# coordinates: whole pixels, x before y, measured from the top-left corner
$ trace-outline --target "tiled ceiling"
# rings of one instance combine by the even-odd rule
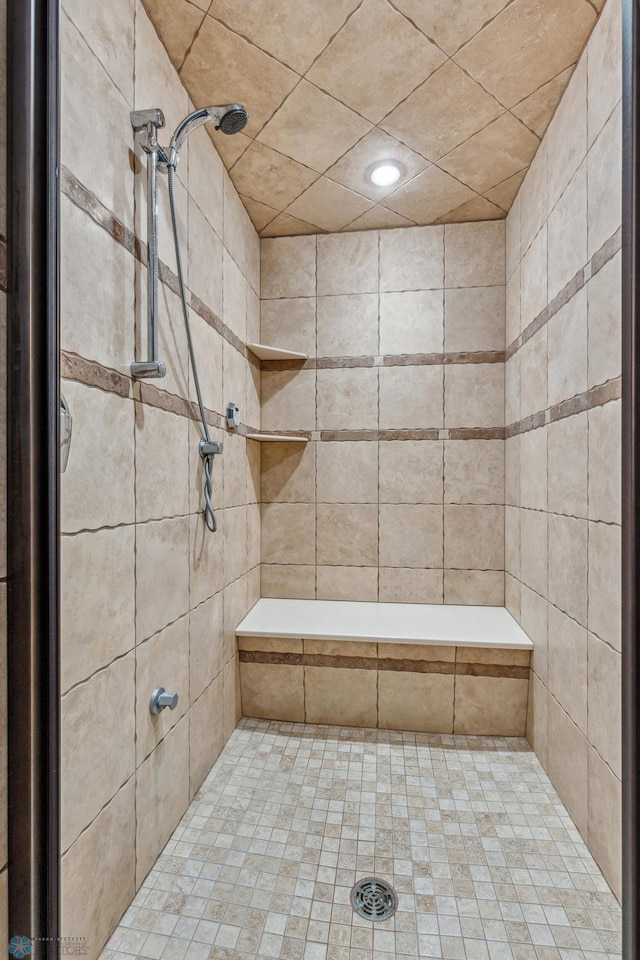
[[[509,209],[605,0],[258,0],[142,0],[194,104],[244,102],[251,118],[244,132],[231,137],[214,133],[215,143],[261,237],[503,218]],[[368,177],[372,164],[388,158],[401,164],[402,178],[392,187],[375,187]]]

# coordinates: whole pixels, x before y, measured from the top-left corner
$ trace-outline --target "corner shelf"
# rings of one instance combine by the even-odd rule
[[[307,354],[258,343],[247,343],[246,346],[254,355],[263,360],[308,360]]]
[[[275,434],[268,434],[248,433],[245,438],[262,442],[288,442],[307,443],[309,438],[302,436],[278,435]]]

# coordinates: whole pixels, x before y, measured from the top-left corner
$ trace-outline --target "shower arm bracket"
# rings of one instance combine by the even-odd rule
[[[147,345],[148,359],[144,361],[133,361],[130,366],[131,375],[136,379],[161,378],[166,375],[166,365],[158,359],[158,329],[157,325],[158,281],[158,253],[157,230],[158,226],[157,185],[159,164],[166,162],[166,156],[157,139],[157,130],[165,126],[165,119],[161,110],[157,108],[146,110],[132,111],[130,117],[133,128],[147,157]]]

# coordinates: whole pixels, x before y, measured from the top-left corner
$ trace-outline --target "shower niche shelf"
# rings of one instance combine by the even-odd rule
[[[258,343],[247,343],[245,347],[261,360],[308,360],[308,354],[302,353],[281,348]]]
[[[262,442],[283,442],[304,443],[308,443],[308,438],[303,436],[280,435],[276,434],[270,434],[248,433],[245,438]]]

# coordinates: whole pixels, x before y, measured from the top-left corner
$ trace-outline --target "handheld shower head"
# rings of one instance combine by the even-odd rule
[[[179,125],[174,133],[170,143],[168,164],[176,170],[179,160],[179,156],[182,145],[193,130],[207,122],[214,122],[217,129],[228,135],[235,134],[244,128],[248,120],[248,115],[245,107],[238,103],[225,105],[208,106],[194,112],[185,118]]]

